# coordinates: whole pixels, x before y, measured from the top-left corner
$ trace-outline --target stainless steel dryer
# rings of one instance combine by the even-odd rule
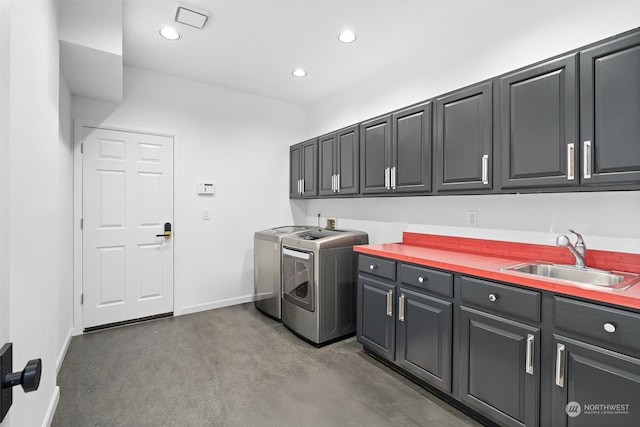
[[[284,325],[298,335],[316,345],[325,344],[355,333],[356,323],[356,301],[357,257],[353,250],[353,245],[368,244],[368,234],[362,231],[315,228],[305,232],[284,237],[282,243],[282,320]]]
[[[281,318],[281,242],[284,237],[304,232],[309,230],[313,227],[307,226],[284,226],[255,232],[254,237],[254,284],[255,306],[262,312],[280,321]]]

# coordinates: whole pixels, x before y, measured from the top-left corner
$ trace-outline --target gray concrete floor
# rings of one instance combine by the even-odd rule
[[[478,426],[476,422],[364,353],[360,344],[353,337],[318,349],[297,338],[281,324],[259,313],[251,303],[189,315],[164,319],[86,334],[73,338],[58,378],[62,393],[52,426]]]

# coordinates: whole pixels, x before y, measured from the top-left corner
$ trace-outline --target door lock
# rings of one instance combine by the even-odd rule
[[[170,238],[172,235],[172,228],[171,223],[168,222],[164,224],[164,233],[162,234],[157,234],[156,237],[161,237]]]
[[[24,369],[18,372],[12,372],[13,368],[12,363],[12,343],[6,343],[0,350],[0,392],[1,396],[0,401],[0,423],[2,422],[12,404],[12,388],[17,385],[21,385],[25,393],[36,391],[39,387],[41,377],[42,363],[41,359],[35,359],[28,361]]]

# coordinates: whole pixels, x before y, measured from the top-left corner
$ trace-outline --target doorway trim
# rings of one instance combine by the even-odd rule
[[[83,238],[81,227],[83,199],[82,194],[83,177],[81,144],[84,126],[110,130],[161,136],[173,138],[173,185],[174,189],[173,210],[173,216],[174,230],[181,219],[177,210],[175,191],[178,173],[179,138],[177,133],[152,131],[105,123],[97,121],[82,119],[73,119],[73,217],[72,221],[73,239],[73,327],[72,336],[82,335],[84,330],[83,313],[83,308],[81,301],[83,290],[83,273],[82,242]],[[174,315],[181,314],[177,308],[179,299],[176,287],[177,256],[178,240],[174,240],[173,269],[173,282],[174,290],[173,295]]]

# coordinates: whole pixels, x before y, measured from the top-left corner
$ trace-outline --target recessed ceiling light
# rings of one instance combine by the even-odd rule
[[[346,30],[341,33],[340,34],[338,38],[341,42],[346,43],[351,43],[355,41],[356,39],[356,34],[349,30]]]
[[[298,77],[304,77],[308,74],[307,73],[304,69],[299,69],[301,68],[294,70],[292,73],[293,76]]]
[[[169,40],[177,40],[181,37],[180,36],[173,28],[169,27],[163,27],[160,31],[160,35],[165,38]]]

